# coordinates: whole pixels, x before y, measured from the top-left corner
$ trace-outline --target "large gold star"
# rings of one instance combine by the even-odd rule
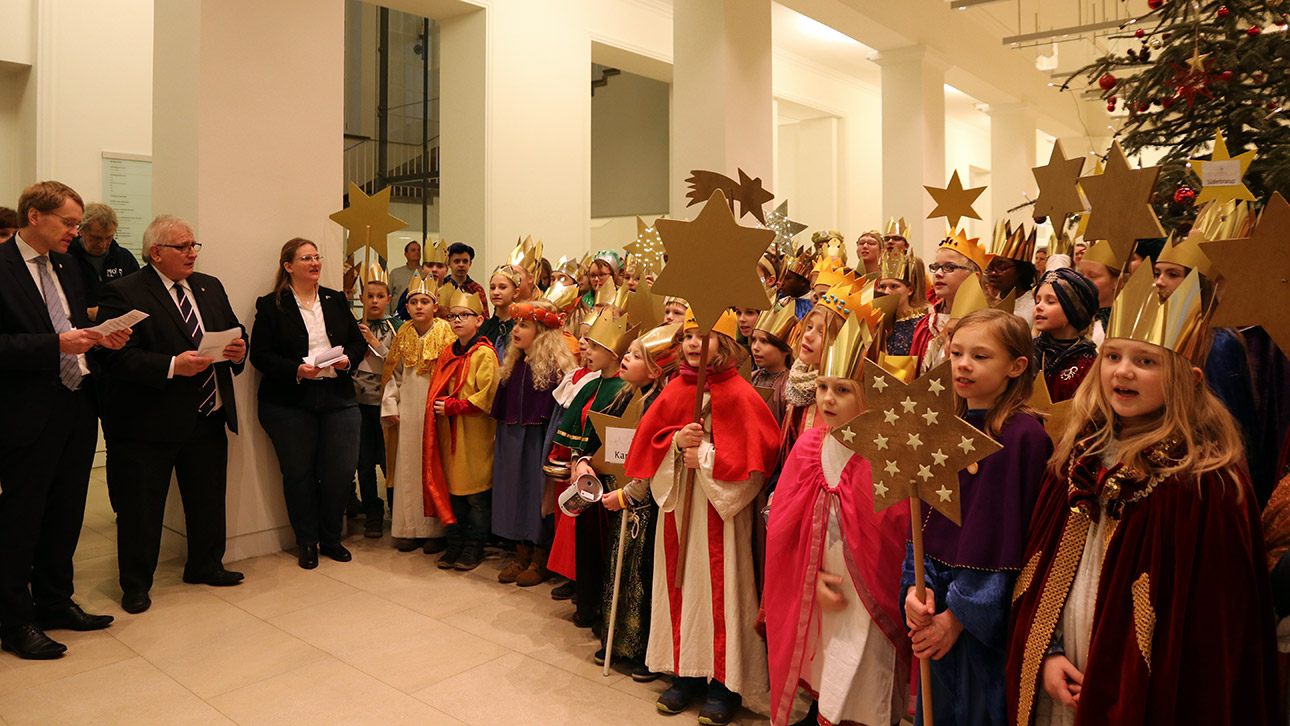
[[[1280,193],[1276,191],[1268,202],[1249,238],[1199,242],[1200,246],[1222,275],[1225,281],[1219,303],[1210,321],[1214,327],[1261,325],[1284,352],[1290,351],[1290,205]]]
[[[664,267],[664,251],[662,242],[655,226],[648,225],[641,217],[637,216],[638,235],[636,239],[624,246],[624,250],[638,261],[642,276],[655,275]]]
[[[1196,196],[1194,204],[1198,205],[1210,200],[1239,200],[1254,201],[1255,197],[1242,180],[1252,162],[1256,157],[1256,150],[1250,150],[1233,157],[1229,154],[1223,133],[1220,129],[1216,135],[1213,153],[1209,160],[1189,159],[1197,176],[1201,180],[1202,189]],[[1207,176],[1234,177],[1236,184],[1216,183],[1206,183]]]
[[[864,391],[867,410],[832,433],[838,441],[872,462],[885,461],[887,467],[871,469],[876,512],[913,497],[922,499],[955,523],[960,523],[959,471],[999,450],[1003,447],[956,415],[954,397],[946,384],[950,377],[950,364],[943,363],[908,385],[868,360],[864,360]]]
[[[974,210],[972,206],[978,197],[985,191],[986,187],[963,189],[957,170],[953,174],[947,187],[943,189],[929,186],[923,186],[934,199],[936,206],[926,219],[945,217],[951,228],[957,228],[959,220],[964,217],[980,220],[981,218]]]
[[[626,477],[624,468],[627,454],[643,413],[643,397],[638,391],[628,404],[621,416],[614,416],[601,412],[588,412],[588,418],[602,444],[592,459],[592,467],[598,474]]]
[[[661,219],[655,223],[668,255],[668,263],[658,277],[651,291],[656,295],[680,297],[689,302],[701,331],[708,331],[724,311],[731,306],[768,310],[770,301],[758,273],[758,261],[775,236],[773,230],[744,227],[737,223],[723,192],[717,188],[693,221]]]
[[[365,246],[371,247],[380,257],[388,259],[387,248],[387,238],[388,234],[408,227],[407,223],[389,214],[390,194],[392,190],[388,187],[368,197],[355,183],[349,182],[349,206],[342,210],[331,214],[329,218],[349,231],[346,255],[350,255]]]
[[[1036,373],[1032,394],[1026,403],[1031,407],[1046,414],[1043,424],[1053,442],[1058,441],[1064,432],[1071,413],[1072,399],[1053,403],[1042,369]]]
[[[1056,140],[1048,164],[1031,169],[1039,189],[1032,217],[1049,217],[1052,221],[1054,229],[1061,229],[1067,215],[1085,210],[1078,186],[1079,176],[1084,163],[1084,157],[1066,159],[1060,139]]]
[[[1121,258],[1126,260],[1137,239],[1165,237],[1164,232],[1150,204],[1153,192],[1160,170],[1159,165],[1135,170],[1130,167],[1120,144],[1116,140],[1111,147],[1104,174],[1082,177],[1080,184],[1090,203],[1089,221],[1083,235],[1085,240],[1107,240],[1116,251],[1126,250]]]

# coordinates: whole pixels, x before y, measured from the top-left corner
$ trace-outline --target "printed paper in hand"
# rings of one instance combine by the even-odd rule
[[[312,357],[306,356],[303,360],[304,364],[312,365],[321,368],[325,368],[333,365],[341,359],[346,357],[342,346],[336,346]]]
[[[150,316],[146,313],[135,309],[120,316],[104,322],[87,330],[106,336],[133,326]]]
[[[237,328],[221,331],[208,331],[204,333],[198,354],[205,357],[212,357],[222,361],[224,348],[242,335],[242,331]]]

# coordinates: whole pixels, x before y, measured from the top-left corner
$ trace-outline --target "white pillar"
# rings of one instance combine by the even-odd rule
[[[1036,158],[1036,144],[1037,132],[1035,116],[1027,103],[991,104],[988,110],[991,122],[991,216],[984,221],[990,230],[997,221],[1007,218],[1015,222],[1029,219],[1033,216],[1028,208],[1009,214],[1006,210],[1036,199],[1037,190],[1031,169],[1039,164]]]
[[[270,292],[281,244],[298,235],[317,242],[325,258],[322,284],[335,289],[341,283],[342,234],[327,215],[341,208],[344,22],[343,0],[156,0],[154,33],[153,212],[178,214],[194,224],[203,247],[197,268],[222,280],[239,320],[250,330],[254,321],[254,298]],[[240,434],[229,438],[227,562],[281,549],[293,542],[283,499],[281,477],[273,447],[257,420],[256,394],[260,375],[249,365],[235,381]],[[171,496],[167,525],[181,530],[177,496]]]
[[[448,242],[462,241],[475,246],[478,254],[484,254],[483,243],[487,237],[486,219],[488,210],[486,137],[483,131],[486,127],[487,53],[487,11],[481,10],[440,21],[440,198],[440,235]],[[482,278],[488,271],[474,270],[476,278],[487,284]]]
[[[888,218],[905,218],[910,227],[913,248],[926,259],[944,236],[945,220],[939,218],[932,220],[924,219],[934,206],[923,185],[942,187],[948,182],[945,171],[945,121],[944,78],[948,62],[924,45],[882,51],[872,59],[881,67],[882,119],[882,195],[883,225]]]
[[[694,217],[696,209],[686,209],[688,188],[684,181],[691,169],[713,170],[735,178],[740,167],[752,177],[762,177],[763,187],[771,188],[773,177],[774,116],[771,79],[771,25],[770,0],[676,0],[673,9],[673,104],[670,196],[672,217]]]

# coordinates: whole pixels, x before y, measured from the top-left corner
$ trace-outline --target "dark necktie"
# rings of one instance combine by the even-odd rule
[[[199,348],[204,335],[195,311],[181,284],[176,282],[173,287],[180,311],[190,335]],[[207,370],[206,375],[201,385],[202,400],[198,408],[200,414],[209,415],[215,407],[216,385],[215,369],[213,364]]]

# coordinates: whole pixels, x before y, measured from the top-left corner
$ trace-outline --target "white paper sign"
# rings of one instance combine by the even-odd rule
[[[242,331],[236,328],[222,331],[208,331],[204,333],[198,354],[205,357],[212,357],[218,359],[223,359],[223,350],[228,345],[241,337]]]
[[[1202,187],[1221,186],[1238,186],[1241,182],[1240,160],[1227,161],[1207,162],[1201,165],[1202,173]]]
[[[150,316],[146,313],[135,309],[115,318],[111,319],[89,329],[88,330],[105,336],[131,327]]]
[[[625,465],[630,447],[636,431],[632,428],[614,427],[607,427],[602,443],[605,448],[604,457],[607,464]]]
[[[142,155],[102,152],[102,200],[116,211],[119,222],[116,239],[119,244],[133,253],[137,258],[142,259],[142,236],[147,224],[152,220],[152,171],[150,157]]]

